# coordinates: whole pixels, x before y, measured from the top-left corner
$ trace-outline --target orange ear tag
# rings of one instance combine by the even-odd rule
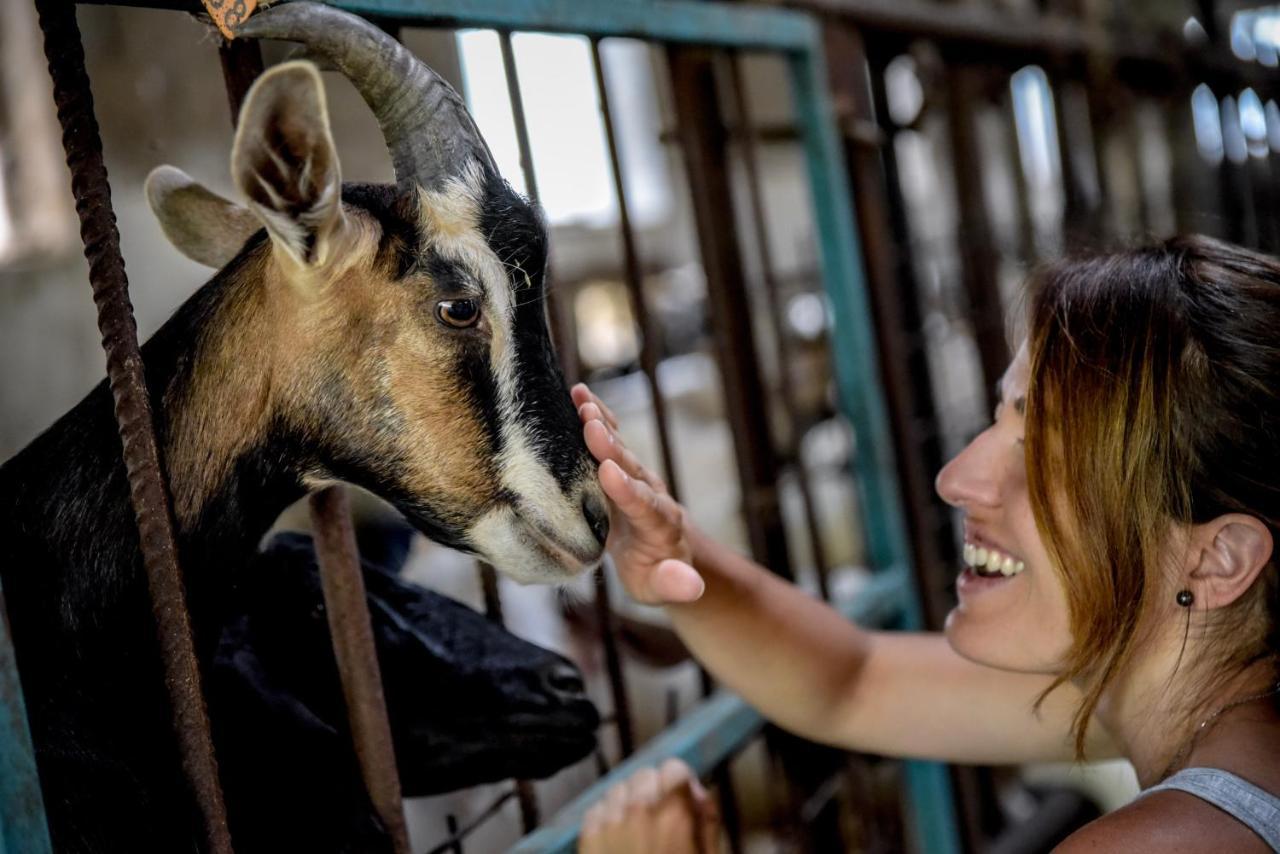
[[[258,4],[257,0],[202,0],[205,8],[223,35],[229,40],[234,38],[233,28],[243,22],[254,10]]]

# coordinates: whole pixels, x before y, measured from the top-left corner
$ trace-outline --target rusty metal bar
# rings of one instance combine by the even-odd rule
[[[483,561],[476,561],[480,581],[486,616],[491,621],[500,626],[506,625],[499,587],[497,572],[493,566]],[[529,780],[515,780],[513,792],[517,798],[520,810],[523,830],[526,834],[538,826],[540,812],[534,787]]]
[[[614,708],[613,713],[621,757],[625,759],[635,751],[634,730],[620,652],[616,639],[616,627],[610,601],[607,574],[602,571],[596,571],[594,579],[594,604],[603,642],[606,666]]]
[[[144,372],[101,143],[74,5],[60,0],[36,0],[72,184],[106,358],[109,383],[113,395],[132,501],[137,520],[140,546],[151,595],[165,674],[183,768],[198,805],[209,852],[232,851],[196,656],[175,540],[168,492],[162,472],[149,395]]]
[[[233,125],[236,123],[244,98],[252,84],[264,69],[263,57],[258,40],[241,38],[230,41],[222,38],[219,45],[219,57],[226,87]]]
[[[983,86],[982,71],[974,67],[952,65],[947,68],[947,106],[953,171],[959,206],[959,232],[957,242],[962,261],[963,285],[969,299],[969,313],[983,376],[983,389],[988,411],[995,405],[993,390],[1009,359],[1008,347],[1004,338],[1003,307],[998,287],[998,263],[986,204],[975,112]]]
[[[784,312],[773,260],[757,159],[757,146],[753,131],[753,123],[741,71],[741,57],[735,54],[728,57],[727,62],[732,101],[740,134],[738,140],[747,180],[748,198],[761,272],[773,334],[776,340],[781,367],[779,390],[784,413],[789,422],[791,446],[789,455],[794,459],[794,470],[802,500],[805,523],[808,530],[819,592],[824,600],[830,601],[828,582],[829,568],[807,469],[803,455],[801,427],[795,395],[785,371],[791,359],[792,352],[783,323]]]
[[[310,504],[315,548],[321,575],[327,617],[357,757],[370,800],[391,840],[395,854],[409,854],[409,843],[394,752],[362,574],[348,500],[343,486],[331,486],[311,495]]]
[[[498,35],[505,76],[521,162],[521,168],[528,196],[537,203],[540,198],[533,161],[517,66],[513,50],[512,35],[509,31],[500,31]]]
[[[667,55],[678,122],[706,279],[712,327],[738,466],[738,474],[753,557],[777,574],[791,581],[793,577],[777,490],[778,468],[772,433],[762,401],[767,399],[760,371],[749,307],[741,292],[744,276],[726,158],[728,135],[720,113],[713,63],[706,49],[669,46]]]
[[[522,172],[528,197],[537,205],[540,200],[517,66],[512,45],[512,33],[501,29],[498,34],[505,76],[520,155]],[[582,377],[577,347],[576,329],[572,313],[572,303],[564,299],[564,295],[554,290],[549,272],[545,281],[547,309],[560,362],[567,381],[572,385]]]
[[[661,336],[648,310],[643,287],[643,279],[626,190],[624,173],[617,142],[606,76],[598,39],[591,39],[591,53],[600,108],[604,125],[619,216],[619,229],[623,247],[624,277],[633,313],[641,331],[640,363],[650,391],[664,477],[669,492],[678,502],[680,492],[670,436],[668,411],[657,377]]]

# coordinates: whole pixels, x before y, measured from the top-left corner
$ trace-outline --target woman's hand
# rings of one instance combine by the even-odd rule
[[[717,807],[689,767],[678,759],[669,759],[658,769],[644,768],[614,787],[584,815],[578,854],[712,854],[719,851],[720,826]]]
[[[705,588],[704,580],[692,567],[692,550],[687,533],[684,509],[672,499],[661,479],[644,467],[618,436],[618,422],[608,408],[583,384],[578,384],[570,391],[582,421],[587,447],[600,462],[599,477],[603,489],[611,503],[611,525],[608,545],[621,579],[629,594],[638,601],[647,604],[685,603],[698,599]]]

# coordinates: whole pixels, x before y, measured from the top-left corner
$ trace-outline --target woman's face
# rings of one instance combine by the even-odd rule
[[[946,502],[964,511],[964,562],[957,584],[959,602],[947,618],[945,632],[952,647],[965,658],[987,665],[1021,672],[1057,673],[1071,642],[1068,609],[1062,580],[1051,564],[1034,520],[1028,491],[1024,450],[1024,406],[1029,374],[1029,360],[1025,343],[1001,379],[1000,398],[993,424],[972,440],[938,475],[935,488]]]

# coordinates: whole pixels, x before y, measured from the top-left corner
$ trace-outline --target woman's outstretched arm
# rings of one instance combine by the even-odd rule
[[[601,484],[615,506],[609,547],[624,586],[637,601],[664,605],[676,629],[696,657],[723,684],[740,694],[772,721],[806,738],[864,752],[988,764],[1067,759],[1073,756],[1070,726],[1079,696],[1071,685],[1057,689],[1035,714],[1034,701],[1051,681],[1051,677],[1005,672],[971,662],[955,653],[942,635],[872,632],[854,625],[829,606],[730,549],[697,532],[657,478],[622,444],[612,413],[583,386],[573,389],[589,449],[601,461]],[[1102,758],[1116,753],[1100,727],[1095,726],[1089,753]]]

